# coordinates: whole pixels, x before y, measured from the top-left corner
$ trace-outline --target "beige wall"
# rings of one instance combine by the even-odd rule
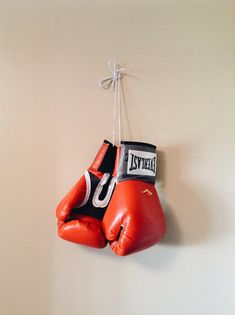
[[[235,58],[235,24],[234,1],[156,0],[97,1],[59,0],[40,1],[2,0],[0,4],[0,93],[1,115],[1,190],[0,315],[165,315],[235,315],[234,293],[235,289],[234,221],[235,215],[234,181],[235,125]],[[160,174],[158,179],[168,223],[167,235],[161,244],[138,254],[123,258],[113,255],[109,248],[98,251],[64,242],[56,236],[55,208],[58,202],[89,164],[104,138],[112,139],[112,91],[101,90],[97,85],[97,80],[108,74],[107,61],[111,58],[122,63],[133,76],[125,79],[126,99],[129,122],[125,131],[125,138],[156,143],[160,150]]]

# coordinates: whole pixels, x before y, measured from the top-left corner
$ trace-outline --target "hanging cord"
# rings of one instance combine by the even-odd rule
[[[99,81],[98,84],[101,87],[105,89],[109,89],[111,85],[114,91],[114,98],[113,119],[113,144],[121,144],[121,139],[122,135],[121,133],[122,127],[122,123],[121,119],[122,115],[123,95],[123,90],[122,81],[123,75],[126,75],[125,71],[124,73],[125,68],[120,67],[120,65],[116,64],[116,62],[111,60],[110,62],[109,60],[109,67],[111,71],[112,75]]]

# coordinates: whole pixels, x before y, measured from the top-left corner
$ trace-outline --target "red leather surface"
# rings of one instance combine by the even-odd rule
[[[69,215],[72,209],[81,204],[85,197],[86,189],[86,181],[84,176],[83,175],[80,179],[67,194],[62,200],[57,207],[56,211],[56,215],[59,221],[65,221]]]
[[[101,222],[94,218],[82,215],[81,215],[76,219],[63,224],[58,228],[58,235],[62,238],[68,241],[77,243],[79,244],[97,248],[102,248],[106,246],[107,242],[104,237],[103,233],[101,229]]]
[[[86,193],[86,181],[84,175],[81,178],[74,186],[69,192],[62,200],[59,204],[56,210],[56,214],[58,221],[58,235],[63,239],[80,244],[98,248],[102,248],[106,246],[107,242],[101,229],[101,223],[98,219],[88,216],[83,215],[79,215],[79,207],[76,215],[70,216],[71,211],[82,203],[85,197]],[[97,178],[102,178],[103,173],[97,171],[108,149],[109,144],[103,143],[94,161],[89,169]],[[68,217],[69,221],[67,222]]]
[[[151,184],[143,181],[135,180],[126,180],[128,181],[118,182],[110,203],[103,219],[102,226],[106,237],[110,242],[112,250],[118,255],[126,255],[145,249],[159,242],[165,233],[166,225],[164,216],[158,196],[154,186]]]
[[[103,143],[103,144],[96,156],[93,162],[89,168],[89,171],[93,172],[97,172],[98,169],[103,160],[104,157],[108,149],[110,144],[106,143]]]

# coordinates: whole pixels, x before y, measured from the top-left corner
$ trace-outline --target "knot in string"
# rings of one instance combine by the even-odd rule
[[[127,74],[123,71],[126,69],[117,64],[116,63],[116,62],[112,60],[110,61],[109,62],[109,67],[111,71],[112,76],[110,77],[105,78],[99,81],[99,86],[105,89],[108,89],[111,85],[114,90],[117,85],[118,81],[122,79],[124,74],[125,75]]]

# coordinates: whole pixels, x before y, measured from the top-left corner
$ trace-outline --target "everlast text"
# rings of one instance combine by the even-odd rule
[[[129,170],[131,171],[133,170],[140,169],[144,169],[152,171],[154,173],[155,173],[156,165],[156,157],[152,158],[146,158],[140,157],[131,153],[130,152],[131,161]]]

